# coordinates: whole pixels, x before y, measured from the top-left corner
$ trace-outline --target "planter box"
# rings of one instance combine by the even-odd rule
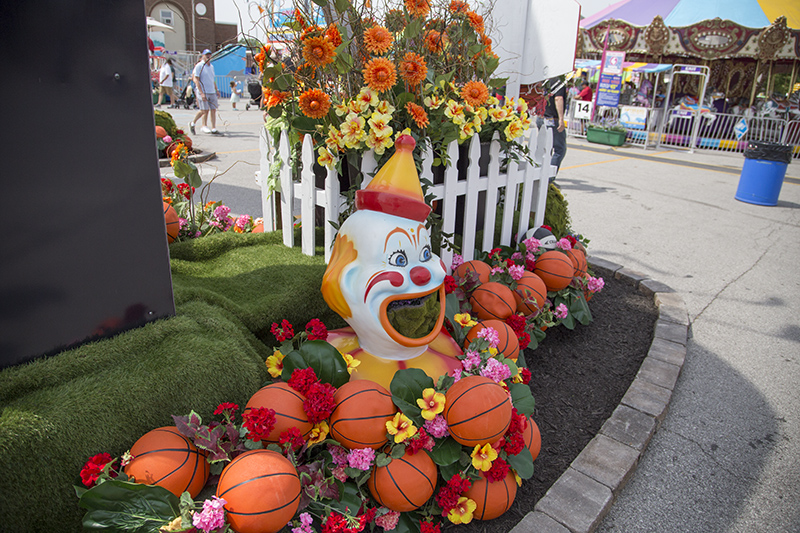
[[[613,146],[622,146],[625,142],[626,136],[626,132],[618,131],[606,131],[602,129],[587,127],[587,139],[589,142],[603,144]]]

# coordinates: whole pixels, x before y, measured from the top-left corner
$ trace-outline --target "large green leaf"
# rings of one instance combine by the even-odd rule
[[[400,513],[400,517],[396,526],[393,531],[393,533],[420,533],[420,524],[421,516],[416,512],[404,512]]]
[[[531,416],[535,408],[535,401],[533,397],[529,386],[522,383],[512,383],[509,387],[511,394],[513,406],[517,409],[518,412],[526,415],[527,416]]]
[[[324,502],[343,514],[348,514],[355,516],[358,512],[362,504],[362,500],[360,490],[355,483],[349,481],[344,483],[339,491],[340,496],[339,500],[327,499]]]
[[[390,389],[393,397],[393,401],[398,408],[417,425],[422,425],[424,421],[421,415],[421,410],[415,400],[422,398],[424,389],[434,387],[433,380],[423,371],[419,369],[401,369],[395,373],[390,385]]]
[[[312,368],[321,382],[330,384],[337,388],[349,381],[349,375],[346,363],[337,349],[325,341],[319,340],[312,340],[304,343],[299,350],[295,350],[286,355],[283,362],[284,368],[281,376],[284,381],[288,381],[294,369]]]
[[[438,466],[446,466],[457,462],[460,457],[462,449],[461,445],[450,436],[442,441],[438,442],[430,453],[431,457]]]
[[[321,7],[325,8],[328,4],[327,0],[311,0],[315,3]]]
[[[513,468],[522,479],[529,479],[533,476],[534,468],[533,460],[529,450],[527,447],[523,447],[522,451],[516,455],[509,455],[507,459],[508,464]]]
[[[167,490],[161,487],[114,480],[109,480],[94,487],[83,494],[79,500],[80,506],[88,510],[83,520],[83,529],[97,531],[119,531],[143,533],[156,532],[180,514],[179,499]]]
[[[336,11],[340,14],[344,13],[350,6],[351,5],[349,0],[335,0],[334,4]]]

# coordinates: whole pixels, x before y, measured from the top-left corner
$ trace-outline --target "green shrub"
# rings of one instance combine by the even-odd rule
[[[560,239],[569,233],[571,226],[571,221],[568,208],[568,203],[562,194],[560,190],[554,183],[550,183],[548,190],[547,202],[545,211],[544,224],[550,226],[554,235]]]
[[[163,127],[167,132],[173,139],[177,137],[177,126],[174,120],[171,115],[167,112],[156,109],[154,111],[155,125]]]

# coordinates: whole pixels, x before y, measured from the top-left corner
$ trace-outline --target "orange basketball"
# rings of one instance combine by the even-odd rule
[[[164,214],[167,232],[168,242],[170,243],[174,242],[178,235],[180,227],[179,218],[174,208],[169,204],[163,201]]]
[[[461,379],[447,391],[445,408],[443,413],[452,436],[459,443],[470,447],[495,441],[504,435],[510,424],[512,409],[510,397],[503,387],[487,377],[473,375]]]
[[[158,138],[162,138],[168,135],[168,133],[164,127],[160,126],[155,126],[155,130],[157,137]]]
[[[192,139],[187,135],[182,136],[184,137],[177,139],[181,142],[183,142],[187,149],[187,150],[191,151],[193,146],[193,144]]]
[[[247,452],[237,457],[222,470],[217,488],[216,495],[227,502],[224,506],[230,526],[238,533],[274,533],[282,529],[292,518],[298,509],[301,493],[301,485],[296,469],[288,459],[274,451],[260,449]]]
[[[531,453],[533,460],[537,458],[541,449],[541,435],[538,426],[530,417],[527,417],[527,425],[523,432],[523,437],[525,442]]]
[[[463,495],[475,501],[476,507],[473,517],[479,520],[490,520],[498,517],[507,511],[513,503],[517,492],[517,486],[513,471],[509,470],[504,479],[498,481],[490,482],[486,479],[483,473],[480,473],[480,479],[474,481],[471,487]]]
[[[471,260],[463,263],[457,267],[453,273],[454,276],[464,280],[469,272],[475,272],[477,275],[480,283],[488,283],[491,270],[490,266],[484,262],[477,260]]]
[[[494,319],[503,320],[515,312],[516,304],[514,294],[509,287],[498,282],[488,282],[480,285],[473,292],[470,300],[473,310],[473,314],[482,320]]]
[[[269,408],[274,410],[276,421],[273,429],[265,442],[278,442],[281,434],[292,427],[297,427],[303,437],[307,437],[313,427],[303,409],[304,396],[293,389],[286,382],[276,382],[263,387],[250,398],[244,410],[246,412],[253,408]]]
[[[388,465],[381,467],[375,466],[367,483],[370,492],[380,505],[398,512],[407,512],[417,509],[427,502],[433,494],[436,486],[438,472],[435,464],[426,451],[421,450],[412,455],[407,453],[399,459],[393,459]]]
[[[517,281],[517,287],[515,291],[515,300],[517,304],[516,310],[526,316],[537,312],[545,303],[547,295],[547,288],[544,282],[539,276],[531,272],[525,271],[521,279]]]
[[[161,486],[178,497],[186,490],[195,498],[205,485],[209,476],[209,466],[204,452],[197,449],[189,439],[180,433],[176,427],[169,426],[151,430],[136,441],[129,452],[135,457],[124,469],[126,474],[134,478],[136,482]]]
[[[587,262],[586,257],[584,252],[578,249],[574,248],[566,252],[570,258],[573,263],[575,270],[575,277],[587,277]]]
[[[534,272],[544,281],[548,291],[558,291],[567,287],[574,277],[575,270],[569,257],[564,252],[556,250],[552,250],[541,255],[536,261]]]
[[[264,233],[264,227],[263,223],[258,223],[260,224],[255,225],[252,231],[252,233]]]
[[[517,360],[519,353],[519,345],[518,338],[511,327],[503,321],[491,319],[480,322],[469,330],[464,345],[465,350],[473,339],[477,338],[479,332],[487,327],[490,327],[498,332],[499,342],[497,348],[499,353],[503,354],[504,356],[513,360]]]
[[[397,410],[392,401],[392,396],[383,386],[368,380],[357,380],[347,382],[338,389],[334,396],[336,407],[331,415],[329,424],[331,436],[348,449],[367,448],[377,449],[387,442],[386,422],[392,419]]]

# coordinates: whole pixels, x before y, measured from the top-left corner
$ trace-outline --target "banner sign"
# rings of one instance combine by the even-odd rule
[[[615,51],[606,51],[604,62],[602,68],[602,73],[613,75],[622,75],[623,66],[625,58],[625,52]]]
[[[646,122],[648,109],[643,107],[627,106],[622,106],[620,114],[620,123],[628,129],[635,129],[644,130],[646,126]]]
[[[702,69],[702,67],[698,66],[683,66],[680,68],[680,72],[691,73],[700,73]]]
[[[597,88],[597,97],[596,102],[597,106],[618,107],[622,80],[621,75],[614,75],[603,72],[600,76]]]

